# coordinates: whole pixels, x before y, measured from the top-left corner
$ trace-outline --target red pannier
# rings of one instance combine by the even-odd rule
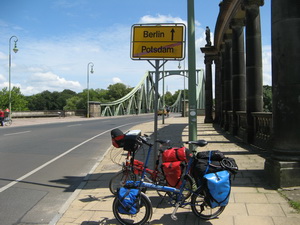
[[[133,168],[134,174],[139,175],[141,175],[142,172],[144,167],[144,163],[138,160],[134,159],[134,164],[133,162],[134,166]]]
[[[162,157],[162,161],[165,162],[186,161],[185,162],[189,161],[187,159],[187,155],[188,153],[186,148],[185,147],[181,147],[179,148],[175,147],[173,148],[168,149],[164,151],[163,150]]]
[[[181,181],[182,172],[184,167],[185,162],[180,161],[176,161],[174,162],[168,162],[162,163],[162,170],[164,174],[166,179],[169,186],[179,188]]]
[[[113,146],[117,148],[121,148],[124,147],[124,141],[125,135],[120,129],[116,128],[116,129],[111,130],[111,134],[112,142]]]

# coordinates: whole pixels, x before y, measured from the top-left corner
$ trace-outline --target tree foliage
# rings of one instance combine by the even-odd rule
[[[24,95],[22,95],[19,87],[13,87],[11,90],[11,107],[12,111],[23,111],[28,110],[27,104],[28,106],[28,104]],[[0,108],[3,109],[9,108],[9,92],[8,88],[3,88],[1,92],[0,90]]]
[[[111,102],[119,99],[123,97],[130,92],[133,88],[127,86],[121,83],[118,83],[111,85],[106,89],[84,89],[82,92],[78,93],[68,89],[66,89],[61,92],[56,91],[52,92],[46,90],[40,93],[30,96],[23,96],[20,91],[20,88],[14,87],[12,89],[12,111],[24,111],[31,110],[29,111],[48,110],[68,110],[87,109],[88,93],[89,95],[89,101],[94,101],[98,102],[103,103]],[[0,93],[0,108],[4,109],[8,108],[8,92],[6,87]],[[177,91],[173,96],[171,92],[165,92],[165,104],[170,106],[176,101],[180,91]]]
[[[272,112],[272,87],[267,85],[264,85],[263,88],[263,101],[264,105],[263,108],[265,112]]]

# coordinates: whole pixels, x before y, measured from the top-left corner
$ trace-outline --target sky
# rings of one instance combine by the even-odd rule
[[[40,93],[46,90],[53,92],[69,89],[78,93],[87,88],[87,64],[92,61],[94,65],[94,74],[89,73],[89,88],[98,89],[106,89],[109,85],[121,82],[128,86],[133,87],[137,85],[147,71],[154,71],[153,67],[145,60],[131,60],[130,55],[130,47],[131,28],[133,24],[156,23],[187,23],[187,0],[111,0],[107,1],[101,0],[0,0],[0,91],[9,84],[8,70],[9,58],[9,39],[13,36],[18,36],[17,46],[19,50],[16,54],[11,50],[11,84],[20,88],[22,94],[27,96]],[[204,69],[204,56],[200,51],[200,47],[205,47],[205,27],[209,25],[212,38],[219,10],[219,0],[195,0],[195,15],[196,65],[197,69]],[[261,9],[261,14],[263,61],[263,79],[265,85],[271,85],[271,41],[270,0],[266,0],[264,5]],[[183,89],[183,78],[179,76],[166,78],[166,89],[173,93],[179,89]],[[178,70],[178,61],[168,61],[165,65],[165,70]],[[180,65],[187,69],[187,60]],[[15,39],[13,37],[11,43],[13,49]]]

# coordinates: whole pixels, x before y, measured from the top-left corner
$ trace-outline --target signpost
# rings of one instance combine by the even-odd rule
[[[185,57],[184,53],[185,47],[185,24],[151,25],[143,25],[133,25],[132,28],[131,53],[131,58],[137,60],[163,59],[174,60],[181,60]]]
[[[158,109],[158,91],[159,69],[169,60],[183,60],[185,56],[185,24],[137,24],[132,26],[131,41],[131,58],[134,60],[147,60],[155,69],[155,92],[154,115],[154,140],[157,140],[157,125],[158,117],[157,113]],[[157,146],[158,145],[154,144],[154,163],[157,155]],[[155,64],[154,64],[149,60],[155,60]],[[160,60],[163,60],[162,64],[160,66]]]

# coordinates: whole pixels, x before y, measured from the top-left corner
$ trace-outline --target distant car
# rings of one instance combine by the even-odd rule
[[[158,110],[157,114],[160,116],[164,113],[164,115],[167,115],[168,114],[166,110]]]

